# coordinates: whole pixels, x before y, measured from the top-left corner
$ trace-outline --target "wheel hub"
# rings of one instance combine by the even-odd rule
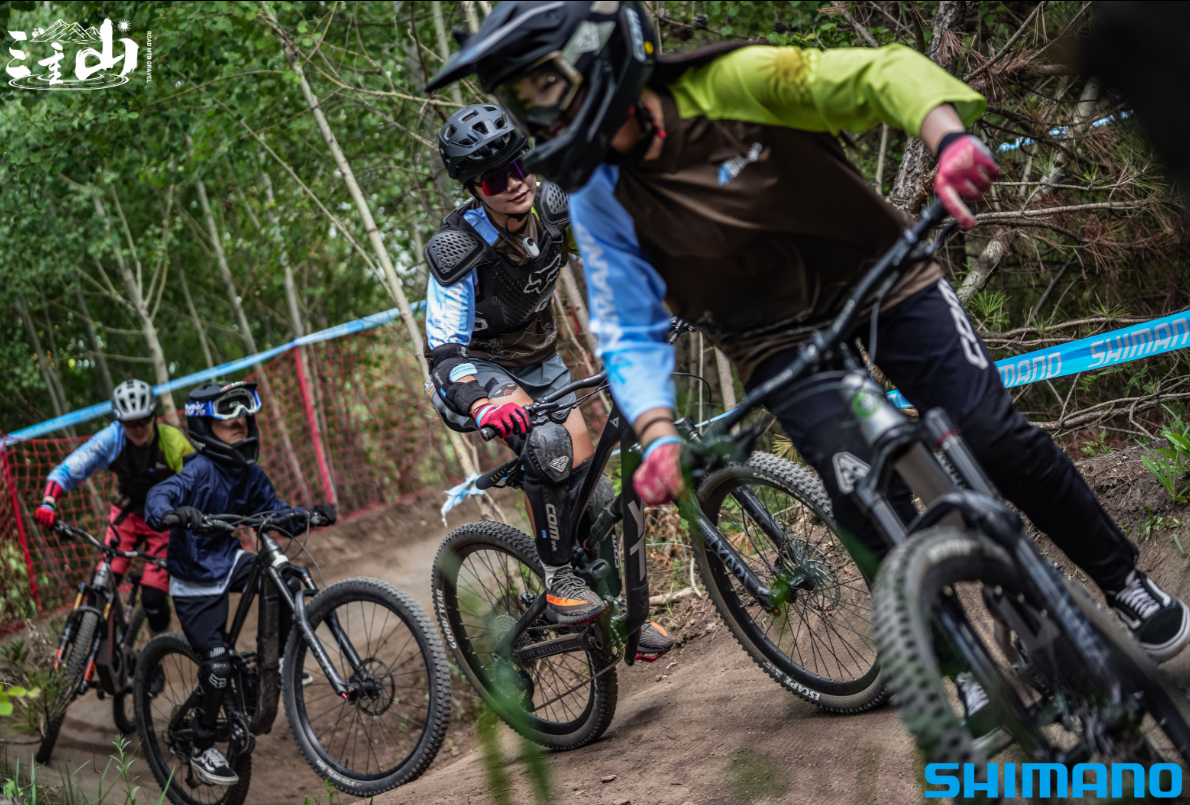
[[[360,668],[347,680],[351,689],[348,695],[348,701],[356,706],[361,711],[373,716],[379,716],[388,710],[395,701],[395,682],[390,668],[383,662],[375,658],[361,660]]]
[[[799,597],[805,605],[820,611],[827,611],[835,608],[840,598],[841,588],[836,572],[824,553],[817,547],[803,540],[796,540],[785,543],[778,558],[777,568],[780,578],[789,586],[791,602]]]

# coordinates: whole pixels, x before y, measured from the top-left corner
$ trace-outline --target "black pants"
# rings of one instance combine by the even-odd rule
[[[951,287],[943,280],[879,314],[875,363],[922,414],[940,406],[961,429],[963,437],[1003,495],[1017,506],[1104,590],[1118,590],[1135,564],[1137,550],[1105,512],[1070,460],[1043,431],[1031,425],[1014,407],[987,348],[975,333]],[[820,474],[833,502],[836,519],[879,562],[889,548],[849,496],[856,473],[872,460],[854,419],[845,410],[836,378],[814,377],[768,401],[797,450]],[[797,354],[791,350],[772,356],[760,365],[748,384],[753,388],[781,371]],[[894,504],[907,520],[915,514],[908,490],[898,480],[891,491]],[[858,333],[868,349],[868,324]]]

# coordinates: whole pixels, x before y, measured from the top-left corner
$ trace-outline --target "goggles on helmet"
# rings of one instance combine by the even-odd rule
[[[517,180],[524,180],[528,174],[517,159],[506,164],[481,176],[478,181],[485,195],[491,197],[505,192],[512,181]]]
[[[505,110],[528,132],[554,134],[564,121],[567,112],[573,104],[583,83],[583,76],[560,51],[554,51],[530,66],[527,71],[516,78],[496,86],[492,93]]]
[[[208,417],[221,420],[230,420],[253,415],[261,409],[261,401],[259,395],[256,391],[245,388],[237,388],[215,399],[204,402],[186,402],[186,416]]]

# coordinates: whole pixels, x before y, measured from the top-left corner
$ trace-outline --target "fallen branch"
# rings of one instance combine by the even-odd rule
[[[669,595],[661,594],[650,597],[649,602],[650,606],[664,606],[671,602],[695,595],[701,597],[701,593],[695,586],[691,586]]]
[[[1018,29],[1003,46],[998,53],[973,72],[963,79],[967,84],[1001,60],[1024,33],[1026,29],[1047,4],[1041,1],[1033,10]]]

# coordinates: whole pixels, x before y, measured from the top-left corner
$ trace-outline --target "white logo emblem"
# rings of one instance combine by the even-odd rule
[[[594,51],[599,48],[599,39],[598,30],[595,24],[589,21],[584,21],[578,28],[571,41],[568,50],[574,51],[575,55]]]
[[[840,490],[845,493],[850,493],[854,490],[856,483],[863,479],[870,469],[869,465],[848,452],[840,452],[835,454],[832,461]]]
[[[977,338],[956,294],[946,280],[939,280],[938,287],[951,310],[952,315],[964,354],[969,363],[984,370],[988,366],[986,357],[981,349]]]
[[[110,88],[127,83],[130,75],[138,66],[139,43],[130,38],[120,38],[123,52],[116,56],[114,49],[112,21],[108,19],[97,29],[93,27],[85,29],[77,23],[68,23],[60,18],[47,29],[33,29],[31,38],[25,31],[8,31],[14,41],[36,47],[36,51],[50,55],[31,63],[46,68],[46,72],[37,74],[25,62],[35,58],[34,49],[25,50],[25,46],[8,48],[11,58],[5,70],[10,77],[9,86],[22,89],[66,91],[84,91]],[[73,78],[64,78],[61,62],[71,63],[68,53],[73,56]],[[151,33],[146,36],[148,59],[148,80],[151,80]],[[131,32],[131,22],[122,19],[117,26],[122,35]],[[109,72],[118,66],[122,67],[119,73]]]
[[[564,456],[560,456],[548,462],[550,467],[559,473],[564,471],[568,464],[568,458]]]
[[[747,165],[757,161],[763,151],[763,145],[759,143],[754,143],[746,154],[734,157],[721,164],[718,173],[718,185],[725,185],[738,176]]]

